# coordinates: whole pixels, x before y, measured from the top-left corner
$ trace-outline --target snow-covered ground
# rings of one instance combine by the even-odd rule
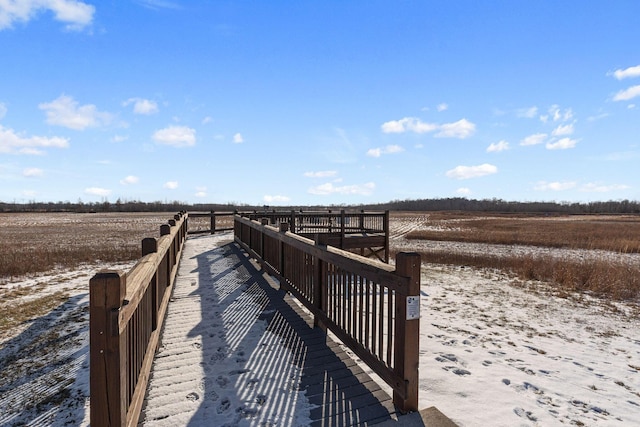
[[[420,407],[435,406],[461,426],[552,426],[557,425],[640,426],[640,323],[637,304],[610,303],[580,295],[568,298],[557,298],[547,284],[523,283],[496,272],[458,267],[423,265],[420,361]],[[88,425],[88,281],[97,268],[90,266],[80,271],[64,272],[11,282],[0,289],[33,286],[34,293],[49,292],[63,286],[70,295],[69,300],[50,313],[2,335],[0,339],[0,426],[35,425]],[[391,241],[400,244],[402,233],[396,228],[398,238]]]
[[[448,268],[424,266],[421,304],[420,385],[421,407],[434,405],[462,426],[577,425],[616,425],[625,426],[640,425],[640,320],[630,315],[638,306],[610,305],[588,297],[557,298],[545,284],[519,284],[500,274],[463,268]]]

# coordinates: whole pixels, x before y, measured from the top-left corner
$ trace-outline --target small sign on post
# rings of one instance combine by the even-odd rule
[[[420,319],[420,295],[416,296],[407,296],[406,302],[407,306],[406,313],[406,320],[411,320]]]

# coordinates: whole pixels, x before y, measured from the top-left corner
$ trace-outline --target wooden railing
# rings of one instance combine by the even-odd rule
[[[190,223],[189,224],[188,234],[201,234],[206,233],[215,234],[216,232],[229,231],[233,230],[233,216],[238,212],[219,212],[212,211],[208,212],[189,212]]]
[[[388,211],[382,212],[367,212],[363,211],[355,212],[348,212],[344,210],[336,212],[330,211],[293,211],[287,212],[270,211],[247,213],[242,215],[254,220],[261,220],[268,217],[270,225],[276,225],[280,223],[289,223],[289,231],[298,234],[329,233],[340,232],[344,234],[363,233],[384,233],[388,228]]]
[[[142,257],[128,273],[110,270],[99,271],[90,281],[90,421],[92,427],[109,426],[133,426],[137,424],[144,398],[150,370],[159,340],[159,336],[174,282],[182,249],[187,233],[187,214],[181,213],[160,227],[160,238],[147,238],[142,241]]]
[[[384,262],[389,263],[389,211],[368,212],[360,211],[349,212],[342,210],[337,212],[329,211],[292,211],[286,212],[269,211],[248,213],[243,213],[242,216],[259,221],[267,217],[269,224],[277,227],[282,223],[288,223],[290,232],[309,238],[313,238],[315,234],[322,234],[323,243],[346,250],[359,250],[360,254],[375,257]]]
[[[350,253],[295,234],[288,231],[288,223],[282,221],[279,228],[269,226],[270,218],[265,218],[260,222],[236,215],[234,221],[235,240],[264,266],[268,272],[279,278],[282,287],[297,297],[313,314],[317,325],[330,330],[349,347],[394,390],[393,403],[402,411],[418,410],[419,297],[420,293],[420,255],[415,253],[398,253],[395,267]]]

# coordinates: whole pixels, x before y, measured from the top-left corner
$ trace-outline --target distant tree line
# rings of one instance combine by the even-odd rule
[[[255,210],[255,208],[247,205],[229,203],[227,204],[189,204],[184,202],[174,201],[163,201],[145,202],[134,200],[123,200],[119,199],[114,202],[105,201],[85,203],[81,201],[75,202],[63,201],[65,202],[39,202],[33,201],[25,203],[12,203],[0,202],[0,212],[66,212],[83,213],[106,212],[169,212],[192,211],[223,211],[227,212],[237,210]]]
[[[542,201],[534,202],[507,201],[500,199],[485,199],[479,200],[463,198],[445,198],[441,199],[402,200],[395,200],[387,203],[367,205],[363,209],[382,210],[411,211],[461,211],[507,213],[535,213],[546,214],[550,213],[565,214],[640,214],[640,201],[621,200],[617,201],[601,201],[581,203],[577,202],[546,202]]]
[[[640,202],[627,200],[588,202],[584,203],[574,202],[524,202],[495,199],[440,198],[440,199],[397,200],[384,203],[374,204],[315,206],[255,206],[235,203],[217,204],[208,203],[202,204],[192,204],[176,201],[163,201],[145,202],[134,200],[118,200],[114,203],[107,201],[85,203],[80,200],[76,202],[42,202],[12,203],[0,202],[0,212],[75,212],[79,213],[100,212],[142,212],[221,211],[302,210],[380,210],[403,211],[459,211],[505,213],[570,214],[640,214]]]

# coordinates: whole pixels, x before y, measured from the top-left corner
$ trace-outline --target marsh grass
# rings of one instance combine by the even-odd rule
[[[530,217],[489,217],[445,219],[440,213],[439,219],[434,219],[430,222],[431,228],[411,232],[405,237],[409,239],[513,245],[524,245],[559,248],[586,249],[598,249],[623,253],[640,253],[640,216],[581,216],[552,218]]]
[[[48,271],[57,268],[73,268],[85,263],[105,262],[109,263],[135,260],[141,256],[141,240],[146,237],[159,237],[160,225],[165,223],[174,214],[160,213],[121,213],[117,214],[27,213],[25,214],[0,214],[0,243],[0,279]]]
[[[554,283],[559,294],[571,292],[587,292],[601,297],[619,301],[640,299],[640,265],[615,259],[615,253],[640,253],[640,216],[584,216],[553,218],[518,216],[493,217],[489,218],[455,214],[448,218],[444,213],[439,213],[421,225],[430,227],[410,232],[406,237],[410,240],[428,240],[507,245],[523,245],[545,247],[612,251],[614,256],[598,258],[581,258],[573,256],[558,257],[545,254],[481,254],[458,251],[422,250],[423,261],[429,263],[459,265],[497,269],[511,273],[524,280],[536,280]]]

